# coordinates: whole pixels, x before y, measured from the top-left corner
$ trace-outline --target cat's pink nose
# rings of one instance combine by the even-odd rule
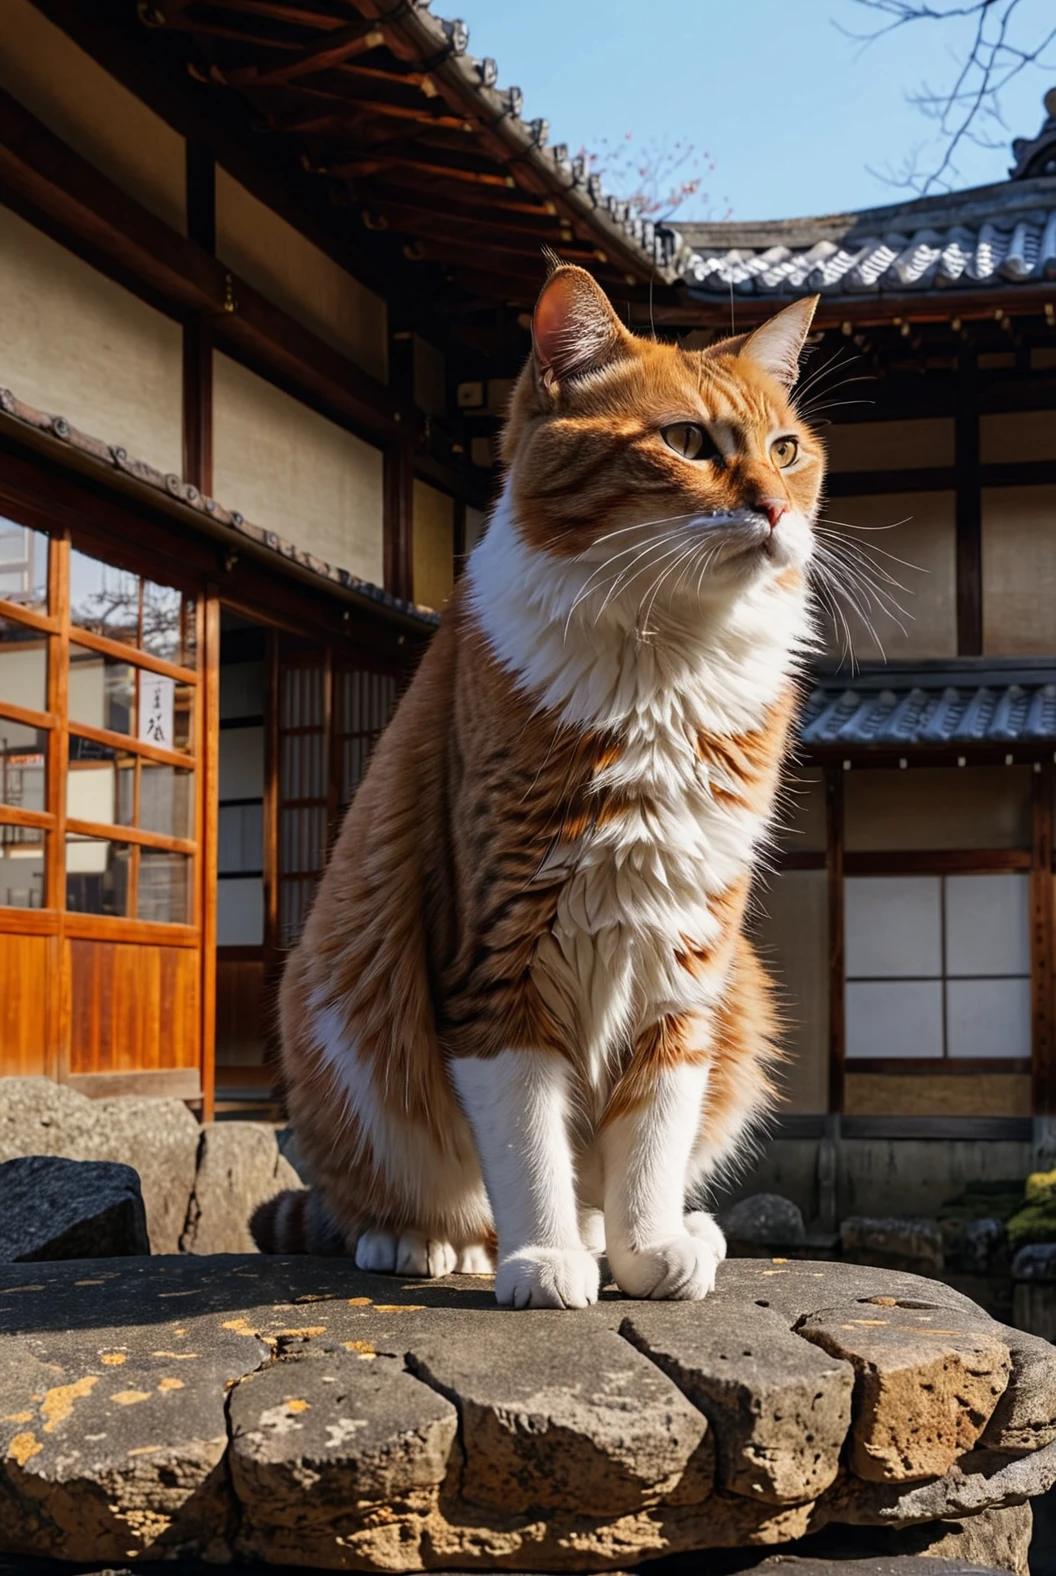
[[[784,500],[768,499],[762,499],[757,507],[767,516],[771,531],[775,530],[780,520],[788,511],[789,506]]]

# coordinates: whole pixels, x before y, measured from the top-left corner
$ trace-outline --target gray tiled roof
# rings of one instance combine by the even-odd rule
[[[824,296],[854,298],[870,294],[1006,286],[1056,280],[1056,176],[1047,175],[947,196],[849,214],[763,224],[682,225],[678,265],[684,281],[694,294],[750,294],[777,297],[819,292]]]
[[[807,751],[915,748],[1032,745],[1056,746],[1056,662],[1023,665],[966,663],[948,665],[928,664],[910,669],[898,663],[852,676],[833,674],[818,678],[805,703],[800,724],[800,741]]]

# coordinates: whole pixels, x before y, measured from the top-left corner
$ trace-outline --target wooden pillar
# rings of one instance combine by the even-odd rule
[[[200,859],[201,1049],[202,1122],[213,1119],[215,1096],[218,821],[220,662],[220,602],[216,586],[208,586],[201,600],[199,631],[201,654],[199,753],[201,828],[199,841]]]
[[[1033,830],[1030,886],[1032,1013],[1033,1113],[1039,1116],[1056,1116],[1056,1026],[1053,1021],[1056,998],[1054,939],[1053,816],[1054,773],[1052,763],[1046,763],[1033,776]]]
[[[185,321],[183,331],[183,477],[206,496],[211,496],[213,484],[212,426],[212,333],[204,314],[194,314]],[[215,168],[211,147],[192,138],[186,145],[186,194],[188,238],[211,254],[215,252]]]
[[[845,970],[844,947],[844,774],[839,765],[825,768],[827,837],[827,853],[830,1029],[829,1114],[843,1114],[845,1098]]]
[[[977,365],[974,347],[965,344],[958,355],[958,380],[955,422],[955,470],[957,649],[960,656],[981,655],[983,646],[981,505]]]
[[[385,589],[410,601],[414,600],[413,569],[413,526],[414,436],[409,430],[391,441],[385,450],[384,527],[384,557]],[[396,400],[414,405],[414,351],[413,334],[410,329],[392,324],[389,336],[389,386]]]
[[[56,531],[50,538],[48,579],[49,583],[48,609],[59,630],[48,640],[47,708],[57,723],[48,733],[46,772],[46,808],[54,816],[53,830],[45,834],[45,882],[44,907],[58,913],[57,933],[48,938],[48,1000],[43,1006],[46,1029],[45,1072],[56,1081],[65,1081],[69,1075],[72,1028],[69,954],[64,934],[66,903],[66,810],[69,739],[68,717],[70,604],[70,543],[68,531]]]

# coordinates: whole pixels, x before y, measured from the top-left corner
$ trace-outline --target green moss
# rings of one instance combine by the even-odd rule
[[[983,1218],[994,1218],[1006,1222],[1024,1207],[1024,1183],[1017,1179],[1001,1179],[992,1181],[979,1181],[968,1184],[960,1194],[942,1206],[939,1212],[939,1220],[960,1224]]]
[[[1028,1176],[1025,1188],[1025,1196],[1027,1203],[1037,1202],[1049,1197],[1056,1191],[1056,1170],[1046,1172],[1037,1172]]]
[[[1026,1204],[1006,1222],[1010,1248],[1013,1253],[1027,1244],[1056,1242],[1056,1195],[1048,1194]]]

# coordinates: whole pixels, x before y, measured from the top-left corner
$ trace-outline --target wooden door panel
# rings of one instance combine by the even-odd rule
[[[49,971],[49,949],[52,944],[49,937],[0,933],[0,1075],[39,1075],[50,1071],[47,1060],[47,1010],[51,995]]]
[[[73,940],[66,943],[71,987],[71,1026],[70,1073],[74,1075],[191,1068],[199,1065],[199,956],[197,948]]]

